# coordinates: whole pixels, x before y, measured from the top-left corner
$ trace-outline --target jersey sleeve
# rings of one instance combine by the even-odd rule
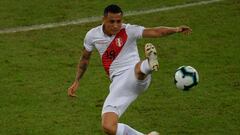
[[[91,35],[91,34],[90,30],[86,35],[84,39],[84,46],[86,50],[90,52],[93,51],[94,47]]]
[[[134,38],[138,39],[142,38],[143,30],[144,32],[145,27],[137,25],[132,25],[128,24],[126,27],[127,30],[129,35],[130,36]]]

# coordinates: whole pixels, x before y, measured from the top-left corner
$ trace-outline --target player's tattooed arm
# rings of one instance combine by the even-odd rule
[[[162,26],[160,27],[148,28],[144,29],[143,33],[143,37],[153,38],[156,37],[160,37],[170,35],[176,33],[190,34],[192,32],[191,28],[187,26],[171,27],[166,27]]]
[[[75,93],[77,89],[79,86],[79,81],[82,77],[87,68],[90,58],[91,54],[91,52],[88,52],[84,47],[82,57],[81,56],[80,61],[77,67],[77,69],[76,78],[74,82],[68,89],[68,95],[71,97],[76,97],[77,95]]]
[[[79,81],[82,77],[86,70],[88,66],[91,54],[91,52],[87,51],[84,47],[83,52],[83,53],[80,59],[80,61],[77,67],[77,72],[75,81]]]

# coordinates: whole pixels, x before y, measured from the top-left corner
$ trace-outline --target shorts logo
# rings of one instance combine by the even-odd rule
[[[122,38],[118,37],[120,38],[116,38],[116,39],[115,42],[116,40],[116,45],[119,47],[121,47],[123,44]]]
[[[107,44],[109,42],[105,40],[100,40],[95,42],[98,44]]]

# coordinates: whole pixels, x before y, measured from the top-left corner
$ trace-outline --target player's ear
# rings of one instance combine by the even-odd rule
[[[105,22],[106,18],[106,16],[103,16],[102,18],[102,22]]]

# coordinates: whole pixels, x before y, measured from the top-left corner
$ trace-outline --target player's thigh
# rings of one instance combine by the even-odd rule
[[[136,74],[134,69],[131,69],[128,75],[128,78],[126,80],[126,84],[132,91],[133,92],[138,94],[144,91],[149,87],[151,80],[151,74],[147,75],[147,77],[143,80],[141,80],[137,79]]]
[[[125,75],[121,75],[114,78],[114,79],[110,86],[110,91],[105,101],[103,106],[102,115],[103,115],[108,112],[112,112],[116,113],[119,117],[124,113],[126,109],[132,101],[136,99],[137,95],[136,93],[132,93],[131,91],[125,83],[126,79]]]
[[[110,86],[110,92],[105,101],[103,107],[102,114],[109,112],[113,112],[117,114],[120,117],[125,111],[132,102],[137,98],[140,93],[146,89],[149,85],[151,80],[151,76],[149,76],[144,80],[137,80],[135,74],[134,69],[129,69],[131,70],[128,70],[123,74],[113,79],[113,81]]]
[[[110,91],[105,101],[103,106],[102,115],[105,113],[109,112],[113,112],[117,114],[120,117],[125,111],[130,104],[137,98],[138,94],[134,92],[132,85],[133,82],[129,82],[128,77],[130,73],[128,69],[127,71],[120,75],[113,78],[113,80],[110,86]]]

